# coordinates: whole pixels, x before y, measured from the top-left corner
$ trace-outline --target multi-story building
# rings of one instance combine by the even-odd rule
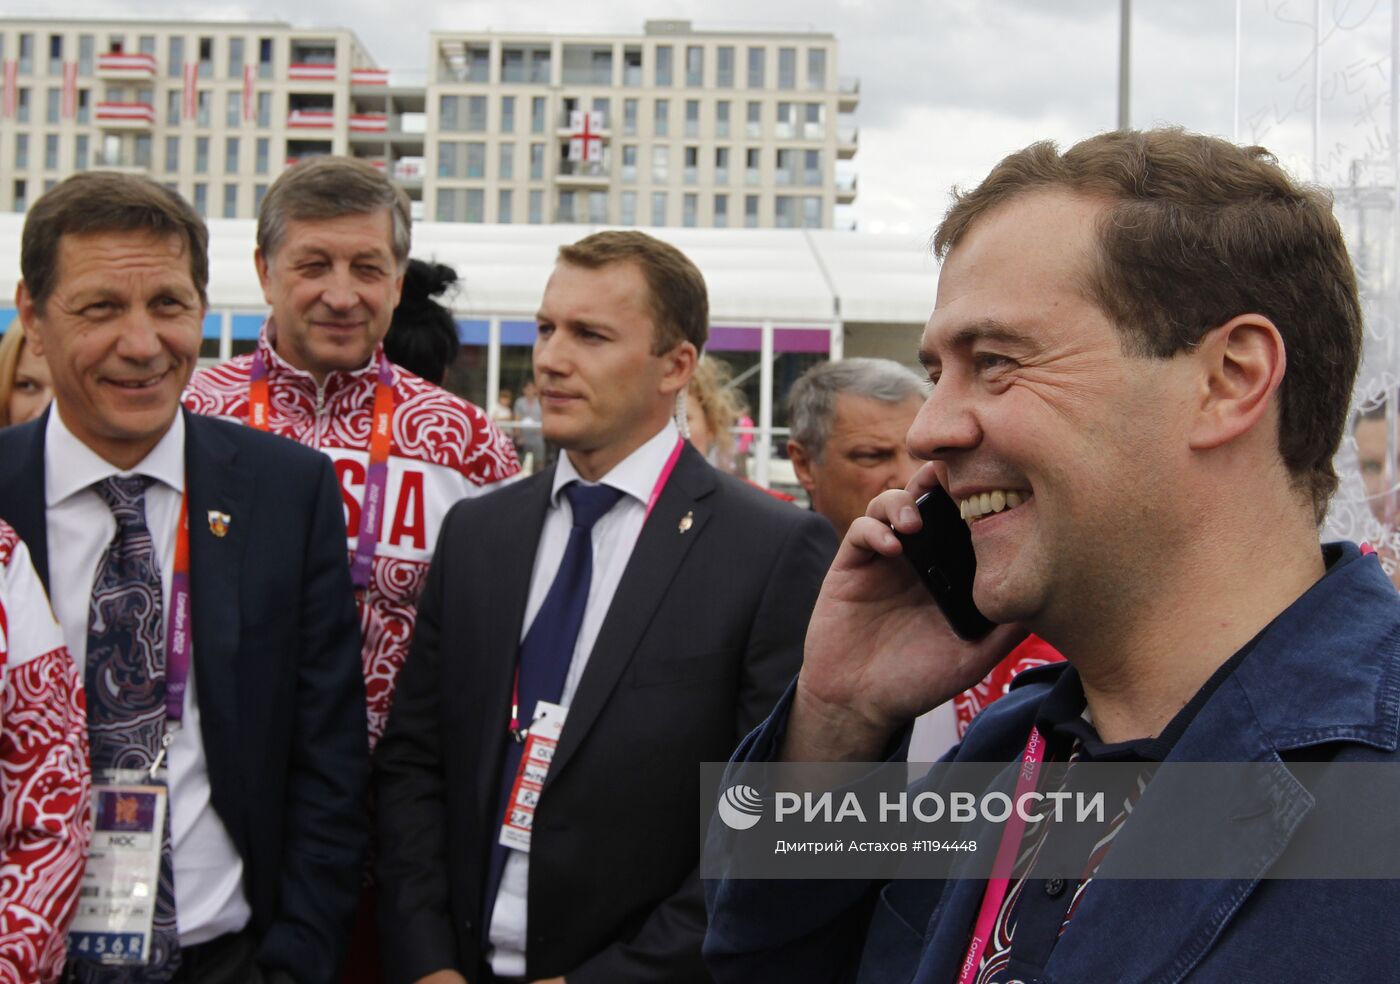
[[[837,161],[854,157],[858,133],[840,120],[858,106],[858,85],[836,75],[837,41],[831,34],[706,32],[693,30],[689,21],[648,21],[641,36],[433,32],[429,67],[426,214],[442,221],[579,222],[626,225],[742,227],[831,227],[836,205],[855,201],[854,180],[838,180]]]
[[[858,84],[836,76],[837,42],[831,34],[705,32],[684,21],[648,21],[642,35],[594,36],[436,32],[430,36],[428,82],[379,68],[352,31],[262,23],[0,19],[0,209],[18,211],[67,174],[87,168],[114,168],[148,174],[178,190],[208,217],[251,218],[274,176],[301,157],[325,153],[354,154],[384,168],[405,186],[423,218],[447,221],[743,227],[832,227],[836,207],[855,201],[855,179],[837,167],[855,156],[858,132],[845,121],[859,102]]]
[[[23,211],[39,194],[70,173],[94,167],[143,173],[176,189],[208,217],[253,217],[266,189],[285,166],[307,155],[356,153],[394,171],[415,198],[422,198],[423,88],[396,88],[351,31],[340,29],[300,29],[281,23],[246,23],[0,19],[0,209]]]

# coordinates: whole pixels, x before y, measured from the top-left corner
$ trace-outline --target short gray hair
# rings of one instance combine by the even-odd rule
[[[388,209],[392,220],[392,247],[394,256],[401,270],[406,266],[411,246],[411,207],[408,195],[371,164],[351,157],[324,155],[299,163],[288,169],[272,184],[259,209],[256,242],[263,256],[270,259],[283,241],[288,220],[299,221],[337,218],[348,215],[365,215]]]
[[[845,393],[890,404],[900,403],[912,397],[923,400],[927,394],[925,381],[911,369],[892,360],[876,358],[853,358],[816,364],[793,384],[788,400],[791,438],[803,446],[814,460],[820,460],[832,430],[838,396]]]

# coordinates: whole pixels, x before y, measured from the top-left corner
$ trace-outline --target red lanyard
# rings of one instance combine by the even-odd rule
[[[649,497],[643,524],[643,529],[674,469],[684,446],[685,439],[679,437],[667,460]],[[510,733],[520,742],[528,735],[528,729],[521,730],[519,716],[519,670],[518,665],[515,672],[512,691]]]
[[[357,588],[367,588],[371,578],[374,554],[379,539],[388,483],[388,463],[392,442],[392,422],[395,405],[391,368],[387,359],[381,351],[378,358],[378,369],[369,450],[369,460],[360,525],[354,557],[351,563],[352,581]],[[248,425],[264,432],[270,429],[270,402],[267,361],[260,349],[254,355],[250,376]]]
[[[993,876],[988,879],[975,925],[974,934],[959,973],[956,984],[970,984],[976,977],[982,957],[1009,889],[1009,877],[1001,876],[1002,871],[1009,874],[1013,866],[1027,823],[1019,811],[1014,811],[1004,829],[994,865]],[[1045,756],[1045,742],[1038,729],[1033,727],[1024,752],[1016,785],[1014,802],[1020,803],[1025,795],[1036,789],[1041,765]]]

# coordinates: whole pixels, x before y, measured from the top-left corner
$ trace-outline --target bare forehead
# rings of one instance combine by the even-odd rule
[[[393,221],[388,208],[371,212],[346,214],[330,218],[288,219],[278,252],[304,253],[308,252],[393,255]]]
[[[163,234],[137,230],[65,234],[59,241],[56,287],[73,289],[88,286],[115,286],[111,281],[133,277],[153,278],[163,281],[177,280],[194,289],[187,246],[179,233]]]
[[[640,267],[634,262],[615,262],[596,267],[586,267],[559,260],[547,283],[541,305],[541,315],[547,314],[556,319],[568,318],[586,321],[607,321],[615,318],[640,316],[650,318],[649,289]]]

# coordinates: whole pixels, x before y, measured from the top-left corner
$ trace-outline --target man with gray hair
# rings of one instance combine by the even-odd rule
[[[925,397],[925,386],[919,375],[895,361],[876,358],[853,358],[815,365],[793,385],[789,398],[791,435],[786,447],[799,481],[810,496],[812,509],[828,519],[843,539],[852,521],[865,513],[868,502],[885,490],[905,487],[920,463],[907,452],[905,437]]]

